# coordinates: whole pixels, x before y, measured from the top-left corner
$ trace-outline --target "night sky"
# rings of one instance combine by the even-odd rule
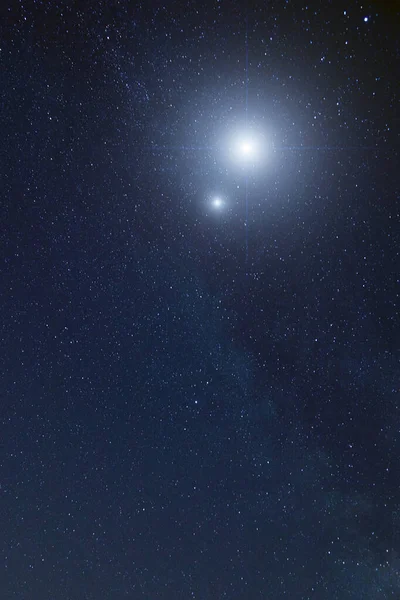
[[[41,0],[2,3],[0,11],[1,201],[0,252],[0,600],[382,600],[400,597],[400,320],[399,316],[400,82],[400,16],[395,3],[206,0],[140,2]]]

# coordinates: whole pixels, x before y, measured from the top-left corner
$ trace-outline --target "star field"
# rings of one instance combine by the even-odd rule
[[[399,196],[399,12],[396,3],[184,1],[160,3],[59,1],[9,2],[0,11],[1,168],[0,289],[1,398],[0,403],[0,598],[6,600],[224,599],[229,600],[383,600],[400,597]]]

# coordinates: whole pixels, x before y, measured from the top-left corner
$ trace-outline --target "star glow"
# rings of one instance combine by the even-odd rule
[[[236,141],[233,150],[235,155],[238,160],[242,160],[243,162],[252,161],[254,162],[257,158],[258,152],[258,146],[257,141],[251,138],[246,138]]]
[[[253,151],[253,147],[251,143],[246,141],[241,144],[240,150],[244,155],[248,155],[252,153]]]
[[[221,209],[223,206],[223,200],[219,197],[217,196],[212,199],[212,204],[213,208],[217,209]]]
[[[242,127],[244,128],[234,130],[221,135],[219,145],[221,149],[221,158],[226,164],[227,168],[234,166],[240,169],[251,170],[259,168],[269,162],[271,146],[271,141],[269,141],[263,131],[259,129],[257,130],[253,127]]]

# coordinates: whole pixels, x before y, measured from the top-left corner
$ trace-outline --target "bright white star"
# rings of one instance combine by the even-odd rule
[[[258,144],[256,140],[250,139],[244,138],[246,139],[240,139],[235,143],[233,148],[236,158],[244,163],[253,162],[257,159],[259,152]]]
[[[257,124],[253,123],[235,123],[230,126],[228,122],[223,129],[215,132],[215,145],[218,150],[217,156],[219,161],[227,170],[227,172],[239,173],[263,174],[267,172],[267,168],[270,169],[274,151],[272,139],[273,131],[266,131],[262,123]]]
[[[217,209],[221,209],[223,205],[223,202],[221,198],[219,197],[214,197],[212,201],[212,206]]]
[[[239,167],[248,168],[252,168],[265,162],[265,141],[259,133],[252,131],[245,131],[241,133],[233,134],[229,142],[229,153],[231,162],[233,161]]]
[[[243,142],[240,148],[241,151],[244,155],[248,155],[252,153],[253,148],[251,143],[249,142]]]

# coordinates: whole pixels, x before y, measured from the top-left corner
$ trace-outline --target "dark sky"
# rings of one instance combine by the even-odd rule
[[[0,16],[1,182],[0,273],[0,600],[383,600],[400,597],[399,192],[400,19],[394,3],[204,0],[152,2],[36,1],[2,3]],[[251,165],[234,161],[225,147],[228,139],[251,130],[266,146]]]

